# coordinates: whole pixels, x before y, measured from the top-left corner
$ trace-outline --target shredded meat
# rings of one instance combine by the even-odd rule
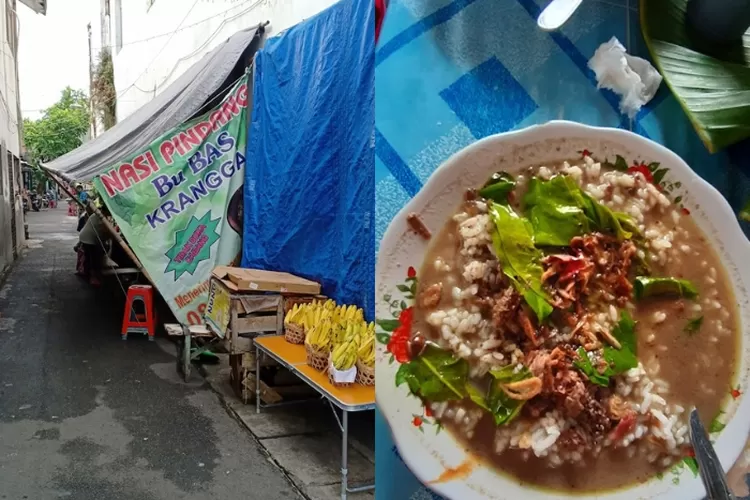
[[[523,306],[518,309],[517,316],[523,332],[531,343],[535,346],[539,345],[539,340],[537,336],[536,330],[533,323],[526,306]]]
[[[523,414],[528,417],[533,418],[539,418],[555,408],[555,403],[551,398],[540,395],[528,401],[523,407]]]
[[[595,269],[595,265],[590,257],[582,255],[555,254],[545,257],[542,262],[546,267],[541,279],[551,288],[555,306],[560,309],[565,309],[579,301],[581,296],[588,293],[588,284]]]
[[[575,419],[581,414],[589,398],[585,385],[579,374],[575,370],[566,369],[559,372],[555,377],[552,388],[552,392],[561,404],[563,412],[567,417]]]
[[[492,298],[492,323],[496,330],[503,332],[519,333],[516,311],[520,308],[522,298],[513,287],[508,287]]]
[[[423,307],[427,309],[431,309],[438,305],[441,299],[443,286],[442,283],[434,283],[421,292],[420,297],[420,302]]]
[[[565,450],[579,450],[587,448],[590,440],[583,434],[579,428],[575,427],[570,427],[562,432],[557,441],[557,446]]]
[[[617,425],[614,429],[611,434],[611,438],[615,441],[619,441],[628,434],[635,428],[637,420],[636,419],[636,413],[632,410],[628,410],[627,412],[623,413]]]
[[[598,400],[590,396],[579,418],[580,425],[589,432],[596,442],[606,435],[610,431],[613,426],[613,421],[607,414],[606,410]]]
[[[619,305],[623,305],[631,295],[632,285],[628,278],[633,257],[638,250],[631,240],[620,242],[615,238],[597,232],[583,236],[575,237],[570,241],[571,253],[550,255],[543,260],[545,268],[542,279],[551,291],[556,308],[567,309],[572,305],[576,305],[585,297],[596,291],[601,291],[611,295]]]
[[[600,290],[611,294],[620,307],[630,298],[632,291],[632,285],[628,277],[632,263],[632,259],[637,251],[635,244],[629,240],[620,242],[614,237],[597,233],[593,233],[580,237],[574,237],[570,243],[571,249],[577,255],[589,259],[595,265],[595,272],[594,277],[595,285],[594,289]],[[585,293],[589,292],[588,286]]]
[[[428,241],[431,237],[431,233],[417,213],[410,213],[407,217],[407,223],[411,229],[424,239]]]
[[[495,296],[506,289],[508,285],[500,268],[499,264],[495,263],[495,268],[491,279],[481,279],[476,282],[478,287],[477,296],[480,297],[480,305],[486,306],[487,312],[491,314],[494,304]],[[489,260],[493,257],[487,248],[487,256],[480,254],[479,259]]]
[[[541,380],[542,385],[539,397],[527,403],[531,407],[524,413],[531,416],[540,415],[551,407],[557,408],[565,418],[574,419],[581,426],[581,430],[597,442],[612,428],[614,419],[608,410],[602,405],[602,401],[611,400],[609,391],[589,383],[574,367],[573,363],[577,358],[574,345],[559,345],[552,350],[540,349],[533,350],[526,355],[525,364],[534,376]]]

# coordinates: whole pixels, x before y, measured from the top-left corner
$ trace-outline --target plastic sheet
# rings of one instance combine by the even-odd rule
[[[372,2],[342,0],[322,13],[293,27],[279,36],[268,40],[265,47],[257,53],[255,64],[254,101],[247,154],[244,205],[243,267],[285,271],[321,282],[322,292],[335,300],[360,306],[371,320],[374,309],[374,160],[373,149],[374,103],[374,7]]]

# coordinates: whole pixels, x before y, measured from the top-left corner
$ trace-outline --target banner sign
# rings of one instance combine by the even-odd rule
[[[205,320],[209,323],[213,330],[220,338],[224,338],[230,323],[231,309],[231,299],[229,291],[218,279],[212,279],[210,283],[207,306],[205,312]]]
[[[180,322],[184,324],[202,324],[207,301],[211,270],[218,265],[235,265],[239,263],[242,233],[243,186],[247,132],[248,80],[247,74],[234,87],[220,104],[209,112],[174,129],[156,140],[145,150],[133,155],[96,178],[93,183],[114,217],[122,234],[152,278],[156,286]]]

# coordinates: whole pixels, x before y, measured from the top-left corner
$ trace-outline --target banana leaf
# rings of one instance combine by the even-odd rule
[[[688,0],[640,0],[641,27],[646,44],[657,68],[682,107],[709,151],[713,153],[750,136],[750,30],[733,47],[718,49],[708,48],[693,35],[688,26],[686,13]]]

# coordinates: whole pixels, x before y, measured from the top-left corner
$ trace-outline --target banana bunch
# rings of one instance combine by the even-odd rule
[[[339,370],[351,368],[359,357],[358,351],[363,341],[374,335],[374,324],[370,327],[364,320],[364,312],[355,305],[337,305],[333,300],[329,299],[325,301],[315,300],[306,304],[296,304],[286,314],[285,321],[291,323],[302,325],[306,332],[306,343],[319,351],[335,351],[334,358],[334,366]]]
[[[301,324],[304,315],[307,304],[295,304],[287,313],[285,317],[285,323]]]
[[[325,352],[330,351],[332,342],[332,323],[329,318],[325,318],[320,321],[315,323],[308,332],[306,336],[306,343],[308,344],[316,350]]]
[[[358,350],[358,359],[366,366],[373,367],[375,363],[375,325],[373,321],[367,325],[363,340]]]
[[[340,371],[344,371],[353,367],[357,361],[359,344],[361,340],[361,336],[358,330],[354,330],[354,325],[350,324],[346,339],[342,342],[335,346],[332,352],[332,362],[335,369]]]

